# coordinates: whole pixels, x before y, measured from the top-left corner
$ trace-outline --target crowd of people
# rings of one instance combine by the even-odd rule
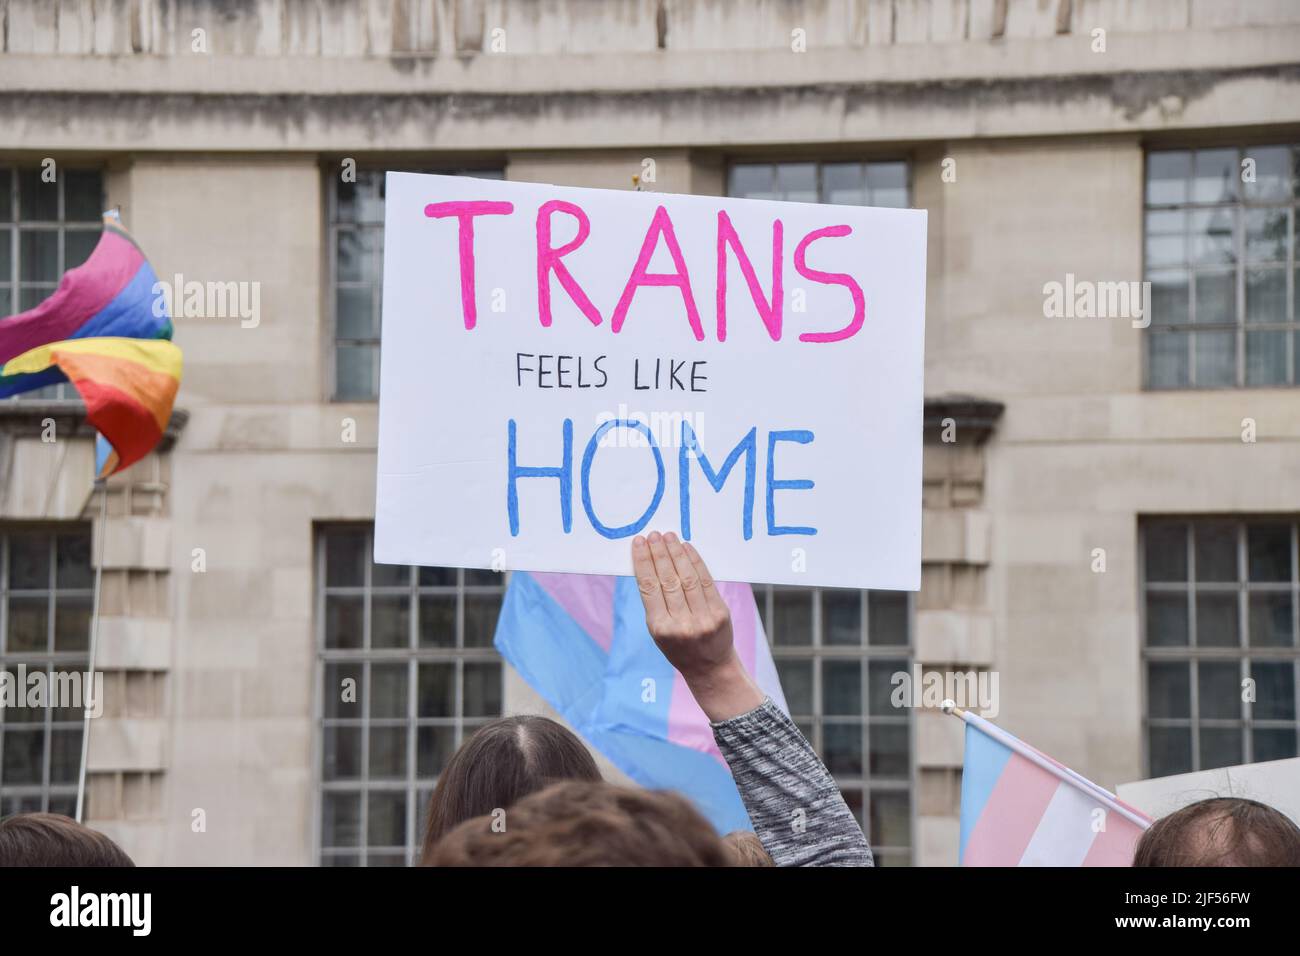
[[[633,563],[650,633],[709,719],[718,746],[731,771],[754,830],[720,835],[687,799],[677,794],[606,783],[584,742],[561,724],[541,716],[508,716],[480,728],[451,758],[430,799],[421,857],[422,865],[438,867],[537,866],[873,866],[870,845],[830,774],[795,724],[758,688],[735,653],[729,612],[696,548],[674,535],[652,534],[632,540]],[[1279,811],[1247,798],[1215,798],[1195,803],[1154,822],[1136,847],[1133,866],[1300,866],[1300,827]],[[132,866],[132,861],[112,840],[61,815],[31,813],[0,820],[0,866]]]

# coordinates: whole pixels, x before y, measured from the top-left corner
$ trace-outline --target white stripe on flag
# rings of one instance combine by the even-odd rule
[[[1096,836],[1093,826],[1093,813],[1100,805],[1099,801],[1070,783],[1062,781],[1058,786],[1043,815],[1020,861],[1019,866],[1042,866],[1075,867],[1081,866]]]

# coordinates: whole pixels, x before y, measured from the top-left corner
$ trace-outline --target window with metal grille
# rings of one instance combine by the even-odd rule
[[[384,221],[385,174],[383,170],[357,170],[354,183],[338,179],[328,193],[330,310],[334,342],[331,395],[337,401],[370,401],[378,398]],[[503,179],[503,170],[490,168],[473,170],[426,170],[447,175],[463,175],[486,179]]]
[[[50,693],[62,683],[58,675],[86,672],[94,584],[88,527],[66,527],[0,528],[0,670],[14,691],[13,706],[0,706],[0,818],[15,813],[45,811],[73,816],[75,809],[84,713],[78,702],[43,698],[44,706],[30,706],[31,675],[42,671]]]
[[[1150,317],[1146,353],[1146,381],[1151,389],[1293,386],[1300,382],[1300,312],[1297,305],[1297,201],[1300,197],[1300,144],[1150,151],[1147,155],[1145,202],[1145,276],[1150,285]]]
[[[1297,756],[1297,668],[1300,664],[1300,583],[1297,577],[1297,520],[1268,518],[1150,518],[1142,526],[1147,757],[1148,776],[1155,777],[1245,763]]]
[[[373,531],[367,526],[321,526],[317,536],[317,611],[320,664],[320,857],[323,865],[406,865],[418,856],[427,800],[449,756],[476,728],[501,715],[503,703],[503,664],[492,643],[505,585],[504,575],[488,571],[373,564]]]
[[[0,323],[8,316],[33,308],[54,293],[64,272],[85,262],[99,239],[104,203],[103,178],[100,170],[37,166],[7,167],[0,164]],[[76,391],[66,382],[16,396],[22,398],[77,398]]]
[[[908,864],[912,860],[913,778],[911,709],[892,706],[893,675],[911,672],[911,611],[909,595],[902,592],[767,586],[754,589],[791,716],[822,758],[866,832],[879,865]]]

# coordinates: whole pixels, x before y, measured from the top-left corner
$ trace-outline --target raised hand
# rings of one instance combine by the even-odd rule
[[[697,702],[710,720],[717,721],[744,714],[763,703],[764,695],[745,672],[734,647],[730,613],[698,551],[688,542],[683,542],[673,533],[662,535],[654,531],[647,537],[635,536],[632,545],[634,571],[645,609],[648,630],[669,662],[682,674]]]

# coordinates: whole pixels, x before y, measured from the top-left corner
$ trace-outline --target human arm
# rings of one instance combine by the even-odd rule
[[[646,612],[648,630],[667,659],[682,675],[698,704],[710,721],[719,749],[730,767],[755,832],[774,861],[781,866],[868,866],[874,863],[865,837],[825,766],[797,727],[761,690],[746,671],[735,650],[730,613],[697,549],[673,535],[636,536],[633,542],[633,564]]]

